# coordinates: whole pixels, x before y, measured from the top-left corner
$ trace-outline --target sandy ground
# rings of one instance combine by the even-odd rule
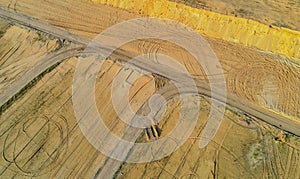
[[[299,101],[300,97],[296,91],[299,91],[300,83],[299,77],[300,73],[300,63],[296,60],[289,59],[278,55],[264,52],[249,48],[246,48],[240,45],[210,38],[207,38],[208,41],[215,53],[219,59],[223,69],[228,90],[234,94],[249,101],[259,105],[279,112],[283,112],[291,116],[298,118],[300,117],[300,105]],[[187,69],[192,76],[203,80],[208,80],[202,67],[198,65],[195,59],[181,48],[176,45],[158,40],[149,40],[147,41],[137,41],[127,45],[128,46],[121,47],[137,54],[150,53],[162,53],[174,58]],[[150,57],[151,60],[155,60],[155,55]]]
[[[1,176],[6,177],[18,176],[61,177],[92,177],[107,158],[90,144],[82,134],[75,119],[72,103],[72,94],[71,87],[76,59],[75,57],[64,62],[42,79],[19,100],[14,103],[1,117],[1,138],[3,155],[1,159]],[[244,176],[258,178],[269,176],[293,176],[298,177],[299,163],[297,159],[299,155],[299,150],[297,146],[298,138],[292,136],[284,143],[279,143],[274,140],[279,134],[279,130],[249,117],[233,109],[227,110],[221,127],[212,142],[204,149],[198,149],[199,137],[207,119],[210,106],[209,100],[198,96],[194,98],[201,102],[200,116],[195,129],[186,143],[170,156],[158,161],[145,164],[128,164],[124,163],[118,173],[118,177],[126,178],[139,177],[176,177],[213,178],[212,170],[220,177],[236,178]],[[106,61],[97,79],[95,92],[99,109],[107,126],[117,135],[123,136],[121,130],[124,126],[124,122],[120,122],[112,108],[110,97],[112,80],[111,76],[121,72],[122,68],[119,62]],[[146,100],[140,96],[149,97],[154,91],[156,86],[152,76],[144,76],[135,82],[131,90],[130,100],[132,108],[139,106]],[[175,98],[170,101],[166,112],[158,126],[161,130],[162,137],[169,133],[177,122],[181,102]],[[146,136],[142,135],[138,142],[146,142]]]
[[[60,45],[57,39],[50,39],[45,35],[16,26],[12,26],[7,28],[4,25],[3,29],[5,32],[0,40],[0,47],[1,45],[0,54],[0,88],[0,92],[2,92],[11,84],[22,76],[25,72],[31,68],[40,60],[46,55],[60,48]]]
[[[14,102],[0,117],[0,149],[2,153],[0,171],[1,177],[29,177],[33,176],[57,178],[93,177],[99,168],[104,164],[106,157],[94,148],[82,134],[76,122],[72,104],[72,86],[73,75],[77,59],[74,57],[64,62],[44,77],[21,98]],[[198,95],[195,100],[201,101],[201,107],[199,119],[196,127],[190,139],[177,151],[170,156],[158,161],[145,164],[128,164],[124,163],[117,173],[119,178],[145,177],[180,178],[213,178],[214,176],[230,178],[299,178],[299,138],[283,133],[279,130],[248,116],[234,109],[228,109],[222,125],[214,139],[207,148],[200,150],[198,146],[198,139],[206,122],[210,106],[210,101]],[[219,40],[208,38],[209,43],[219,58],[225,73],[226,80],[230,91],[240,97],[263,107],[282,112],[296,118],[300,118],[299,88],[300,84],[299,73],[299,62],[276,55],[263,52]],[[78,34],[92,38],[105,28],[113,24],[137,16],[128,12],[110,7],[98,5],[91,3],[71,0],[56,2],[18,1],[13,2],[3,0],[1,4],[9,5],[17,10]],[[52,41],[46,37],[44,42],[32,42],[33,37],[39,37],[36,32],[14,26],[9,28],[0,40],[1,50],[7,51],[20,46],[10,58],[1,57],[1,63],[14,66],[18,69],[9,68],[11,74],[20,75],[39,60],[41,56],[54,49],[56,42],[49,51],[46,44]],[[113,76],[122,71],[122,63],[111,61],[106,61],[97,79],[95,94],[99,111],[104,115],[105,122],[115,134],[122,135],[121,129],[126,125],[119,121],[117,116],[112,107],[110,95]],[[134,42],[123,47],[137,54],[148,52],[162,52],[175,58],[185,66],[192,75],[202,79],[207,79],[200,68],[195,68],[195,63],[192,57],[171,44],[153,40]],[[154,91],[164,83],[150,75],[143,77],[136,81],[131,89],[130,98],[132,108],[137,111]],[[179,114],[180,101],[176,98],[170,101],[163,121],[159,125],[164,137],[174,126]],[[26,40],[18,41],[12,34],[20,33],[19,37]],[[34,51],[40,52],[37,57],[29,53]],[[145,136],[141,135],[140,142],[146,142]],[[7,44],[5,39],[18,44]],[[9,73],[0,71],[2,76]],[[34,48],[27,52],[29,46]],[[29,52],[28,59],[24,58]],[[21,54],[23,58],[16,58]],[[16,65],[20,63],[26,67]],[[282,141],[275,141],[279,137]],[[0,65],[1,70],[6,69]]]
[[[276,55],[268,54],[240,46],[209,38],[207,39],[220,60],[223,68],[226,74],[232,72],[228,75],[227,82],[230,90],[239,96],[274,110],[284,112],[289,115],[299,117],[299,96],[296,92],[300,85],[298,76],[299,72],[299,61],[285,59]],[[89,2],[85,2],[69,0],[68,1],[51,3],[47,2],[43,3],[34,2],[30,2],[19,0],[16,4],[15,9],[28,15],[38,18],[56,26],[65,28],[76,34],[82,35],[93,38],[100,32],[106,28],[118,22],[128,19],[133,18],[138,16],[124,10],[118,9]],[[155,42],[148,45],[143,42],[139,42],[130,47],[130,51],[138,51],[138,53],[142,53],[151,49],[152,52],[160,52],[159,49],[165,53],[172,56],[182,56],[180,51],[175,55],[172,53],[176,50],[170,50],[171,53],[167,53],[163,48],[162,42]],[[189,65],[188,67],[192,74],[202,76],[201,68],[193,69],[193,62],[189,56],[185,58],[179,58]],[[267,84],[271,84],[272,90],[271,97],[262,93],[270,87],[261,85],[267,81],[272,80]],[[56,7],[55,16],[51,15],[55,12],[48,7]],[[0,4],[8,6],[10,2],[4,1]],[[250,72],[244,72],[245,68],[250,70]],[[283,68],[278,67],[282,65],[287,66]],[[281,73],[278,73],[278,68],[281,69]],[[37,9],[37,11],[32,11],[29,9]],[[250,68],[247,64],[251,64]],[[284,76],[279,74],[287,74]],[[246,84],[245,79],[248,79]],[[116,14],[113,16],[110,14]],[[174,48],[172,45],[170,48]]]
[[[257,0],[253,1],[241,0],[174,0],[177,2],[185,4],[189,6],[194,7],[201,9],[204,9],[223,14],[237,17],[241,17],[258,21],[268,25],[272,25],[289,28],[289,29],[300,30],[300,22],[299,18],[294,18],[300,16],[300,2],[296,0]]]

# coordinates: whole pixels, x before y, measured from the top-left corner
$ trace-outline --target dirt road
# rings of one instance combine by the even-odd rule
[[[90,43],[90,39],[76,35],[62,29],[56,28],[56,27],[42,22],[36,19],[33,19],[27,16],[8,10],[2,7],[0,9],[0,17],[26,26],[55,36],[64,39],[66,39],[76,44],[80,44],[84,46],[68,49],[61,52],[58,52],[42,60],[39,65],[32,69],[31,71],[27,72],[23,79],[18,81],[14,84],[12,84],[10,89],[8,93],[1,94],[0,99],[0,104],[2,105],[8,100],[17,92],[20,90],[28,83],[42,72],[56,63],[65,59],[78,55],[84,49],[82,48]],[[288,118],[282,116],[270,111],[249,103],[234,96],[235,95],[228,94],[227,103],[232,106],[237,108],[270,124],[277,127],[292,133],[300,137],[300,122],[292,120]],[[199,81],[197,81],[197,86],[199,90],[199,93],[210,97],[209,85]],[[146,61],[145,64],[133,64],[138,67],[150,72],[154,69],[147,69],[147,65]],[[118,53],[118,56],[131,56],[121,51]],[[49,59],[53,59],[50,62]]]
[[[90,41],[90,39],[76,35],[62,29],[59,29],[54,26],[38,21],[40,20],[33,19],[24,15],[1,8],[0,11],[0,17],[37,30],[45,33],[50,34],[59,38],[68,40],[73,43],[80,45],[81,46],[63,50],[50,55],[40,61],[38,65],[26,73],[22,79],[18,81],[11,85],[9,89],[4,93],[0,95],[0,102],[1,106],[5,103],[32,80],[44,71],[50,67],[54,64],[71,57],[76,56],[82,53],[85,46],[87,46]],[[292,120],[276,113],[265,109],[245,101],[231,94],[227,94],[227,104],[236,108],[250,115],[266,122],[272,125],[289,132],[294,134],[300,137],[300,122]],[[196,82],[198,88],[199,94],[206,96],[211,97],[210,88],[208,84],[198,79],[194,79]],[[161,71],[161,73],[170,74],[174,72],[170,71],[167,71],[167,69],[158,69],[149,68],[149,64],[146,62],[142,63],[133,63],[136,67],[141,68],[149,72],[157,71]],[[177,89],[172,86],[165,86],[161,92],[166,99],[170,99],[177,95]],[[121,57],[124,56],[131,56],[125,52],[121,51],[117,55]],[[218,94],[215,99],[223,103],[221,93],[219,97]],[[186,93],[190,93],[188,85],[184,90]]]

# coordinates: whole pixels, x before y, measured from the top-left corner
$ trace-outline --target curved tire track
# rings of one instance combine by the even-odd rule
[[[72,49],[67,49],[56,53],[46,57],[40,61],[38,65],[26,73],[21,79],[17,81],[8,88],[5,93],[0,94],[0,106],[1,106],[14,95],[33,79],[48,68],[64,59],[72,57],[80,54],[85,46],[87,46],[90,41],[88,38],[75,35],[67,31],[45,23],[16,12],[5,9],[7,8],[0,7],[0,18],[7,19],[20,24],[43,32],[49,34],[56,36],[56,37],[66,39],[74,43],[83,45],[80,47],[76,47]],[[227,98],[227,104],[243,111],[272,125],[287,131],[296,135],[300,137],[300,122],[287,118],[276,113],[265,109],[245,101],[231,94],[228,94]],[[208,84],[200,81],[196,79],[196,83],[200,94],[210,97],[210,89]],[[119,50],[113,55],[117,57],[130,58],[130,54],[129,54],[121,50]],[[134,63],[133,65],[143,69],[151,72],[153,69],[149,68],[147,62],[138,64]],[[166,95],[174,90],[172,87],[167,87]],[[218,96],[216,100],[222,99],[222,96]],[[168,73],[174,73],[169,70]],[[165,71],[161,73],[167,73]],[[160,69],[155,69],[160,71]],[[188,89],[185,90],[188,92]]]

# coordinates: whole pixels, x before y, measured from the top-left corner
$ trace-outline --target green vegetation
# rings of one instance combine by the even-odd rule
[[[11,27],[11,24],[3,22],[4,21],[0,21],[0,38],[4,35],[8,28]]]
[[[40,41],[44,43],[47,41],[48,37],[46,35],[39,32],[37,32],[38,36],[33,39],[36,41]]]
[[[256,148],[253,153],[253,155],[254,159],[258,159],[258,157],[261,153],[261,152],[260,148]]]
[[[275,22],[271,24],[271,25],[279,27],[287,28],[290,29],[294,29],[288,25],[284,23],[279,22]]]
[[[285,137],[286,142],[290,142],[292,135],[292,134],[287,133],[286,132]]]

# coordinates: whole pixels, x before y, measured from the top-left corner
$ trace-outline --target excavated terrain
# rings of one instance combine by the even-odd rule
[[[18,177],[23,178],[37,177],[50,178],[86,178],[99,177],[109,158],[92,146],[82,133],[75,117],[72,98],[72,83],[79,56],[84,59],[92,59],[97,57],[81,55],[71,53],[43,74],[8,103],[1,107],[0,122],[0,150],[3,154],[0,158],[0,176],[4,178]],[[169,156],[157,161],[139,164],[120,162],[110,177],[121,178],[281,178],[300,178],[300,154],[299,137],[263,121],[231,106],[227,106],[222,123],[215,137],[203,150],[199,148],[199,138],[207,121],[211,106],[211,99],[200,94],[194,96],[190,103],[201,102],[200,114],[193,133],[181,147]],[[270,52],[255,46],[232,41],[209,34],[204,34],[206,39],[219,59],[223,69],[228,92],[260,108],[277,113],[286,117],[288,124],[289,120],[299,121],[300,117],[300,65],[298,57],[289,57],[283,53]],[[54,2],[19,0],[2,0],[0,5],[7,7],[16,13],[22,13],[81,36],[92,39],[105,29],[119,22],[133,18],[148,15],[88,1],[60,0]],[[46,60],[59,52],[64,53],[69,49],[77,48],[79,45],[23,25],[0,18],[0,93],[9,93],[7,89],[37,64]],[[108,128],[115,134],[122,138],[131,137],[124,134],[125,123],[120,120],[113,106],[111,97],[113,80],[117,74],[130,77],[131,71],[123,67],[127,58],[116,59],[112,57],[105,60],[97,77],[94,93],[98,110]],[[265,23],[287,23],[289,28],[298,30],[299,23],[284,16],[275,21],[278,16],[269,1],[264,1],[265,6],[260,6],[253,2],[252,6],[245,5],[252,2],[238,1],[238,4],[226,1],[217,6],[218,0],[197,2],[187,1],[186,4],[194,7],[250,18]],[[148,53],[162,53],[172,57],[185,67],[194,78],[207,81],[207,77],[202,68],[196,64],[195,59],[186,51],[172,43],[155,39],[145,39],[131,42],[121,47],[135,56]],[[142,114],[147,113],[144,105],[153,94],[171,83],[167,78],[154,74],[147,74],[132,82],[129,95],[130,107],[136,112]],[[181,99],[175,96],[168,102],[166,110],[157,126],[161,137],[165,137],[177,124],[180,115]],[[258,8],[258,14],[241,15],[253,7]],[[141,133],[136,142],[149,142],[145,133]],[[299,8],[290,4],[291,14],[299,14]],[[284,8],[284,2],[275,1]],[[155,60],[155,56],[149,56],[149,60]],[[288,38],[283,40],[288,43]]]

